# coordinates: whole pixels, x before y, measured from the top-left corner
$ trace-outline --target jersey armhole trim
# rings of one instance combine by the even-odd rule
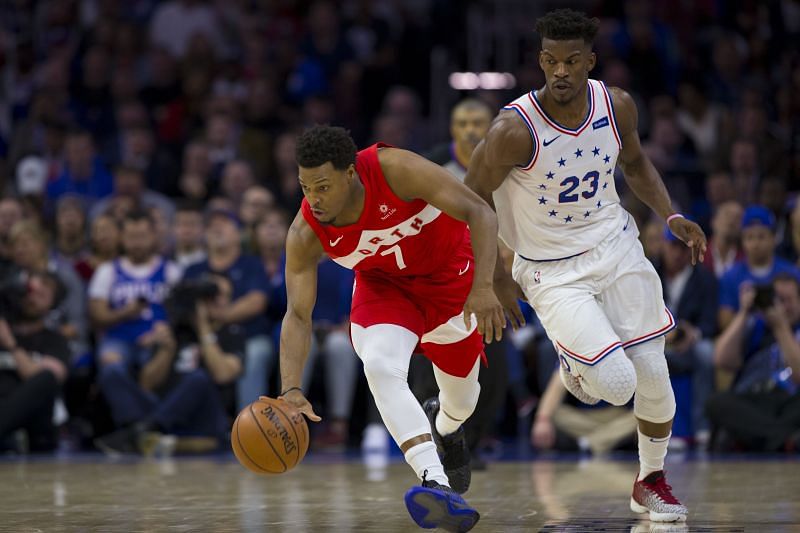
[[[503,108],[507,110],[514,110],[519,116],[525,124],[529,131],[533,144],[531,157],[529,161],[526,165],[516,165],[517,168],[520,168],[525,171],[530,170],[535,164],[539,154],[538,146],[539,142],[538,137],[530,119],[524,109],[518,104],[511,103]]]
[[[622,149],[621,135],[620,136],[615,112],[612,99],[611,100],[610,92],[607,88],[604,82],[600,81],[600,85],[603,92],[604,98],[611,120],[611,127],[620,150]]]

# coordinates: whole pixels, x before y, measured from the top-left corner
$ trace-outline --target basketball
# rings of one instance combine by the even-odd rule
[[[308,449],[309,441],[309,431],[304,416],[285,401],[266,397],[261,397],[243,409],[238,415],[232,427],[231,442],[234,453],[239,462],[248,469],[259,474],[281,474],[293,468],[303,459]]]

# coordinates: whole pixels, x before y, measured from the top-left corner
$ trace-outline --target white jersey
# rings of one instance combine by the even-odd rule
[[[568,129],[558,124],[545,113],[534,92],[523,95],[504,108],[516,112],[529,129],[533,143],[533,152],[527,165],[514,168],[493,195],[498,215],[500,238],[519,255],[526,259],[544,261],[562,259],[582,253],[595,247],[608,236],[623,229],[628,219],[626,211],[621,206],[614,182],[614,171],[621,143],[609,92],[602,82],[589,79],[588,86],[589,111],[583,123],[577,129]]]

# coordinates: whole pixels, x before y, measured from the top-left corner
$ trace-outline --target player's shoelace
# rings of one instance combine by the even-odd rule
[[[657,472],[647,477],[653,477],[652,481],[647,479],[643,480],[656,494],[661,500],[668,504],[681,505],[681,504],[674,496],[671,492],[672,488],[666,481],[666,479],[663,473]]]

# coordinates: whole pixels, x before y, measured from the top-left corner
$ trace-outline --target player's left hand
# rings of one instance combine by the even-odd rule
[[[699,261],[703,262],[707,247],[707,240],[705,234],[699,225],[682,217],[678,217],[669,222],[669,228],[673,235],[685,243],[691,250],[691,260],[693,266]]]
[[[486,343],[491,343],[493,339],[499,341],[502,337],[502,331],[506,324],[503,308],[494,292],[493,287],[489,286],[484,288],[477,288],[473,287],[468,296],[464,306],[464,322],[467,329],[471,329],[472,325],[472,314],[475,314],[479,334],[482,335]]]

